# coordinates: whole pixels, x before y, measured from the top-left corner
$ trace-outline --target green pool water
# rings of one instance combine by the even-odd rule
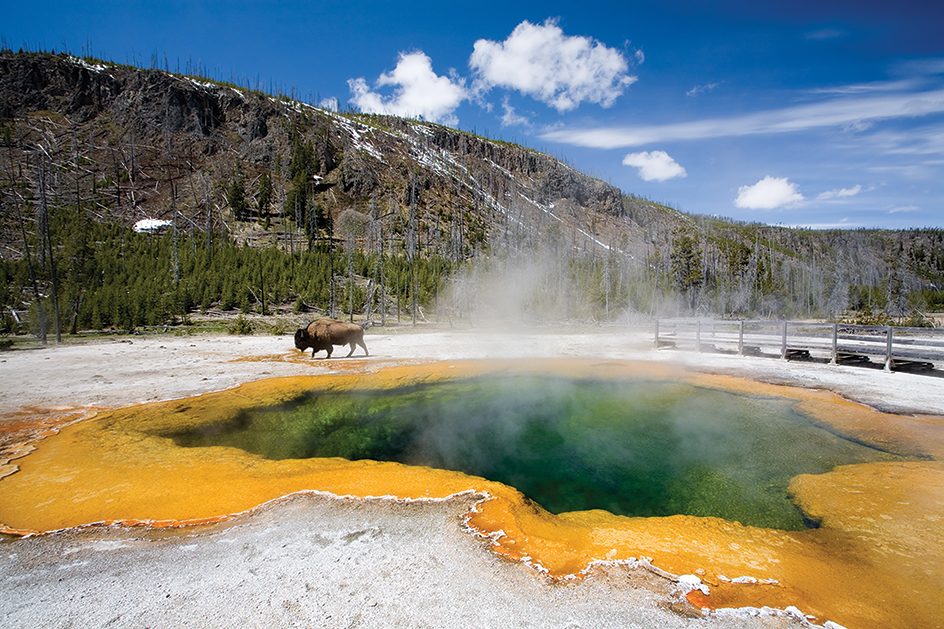
[[[640,381],[607,382],[521,376],[476,378],[393,390],[311,394],[283,407],[246,411],[232,422],[172,436],[180,446],[232,446],[273,459],[328,457],[392,461],[458,471],[511,485],[553,513],[601,508],[619,515],[640,516],[690,515],[715,516],[756,526],[798,531],[808,525],[785,493],[790,478],[800,473],[826,473],[837,465],[902,459],[844,439],[816,426],[792,409],[790,401],[777,398],[758,398],[674,382]]]

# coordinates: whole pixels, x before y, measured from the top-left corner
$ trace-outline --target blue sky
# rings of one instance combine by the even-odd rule
[[[597,2],[386,2],[291,2],[234,0],[214,2],[61,2],[0,0],[0,35],[7,47],[64,51],[147,67],[154,65],[182,71],[199,67],[210,77],[292,94],[314,104],[416,116],[539,149],[632,193],[694,213],[802,227],[944,227],[944,2],[939,0],[859,1],[820,0],[703,2],[692,0]]]

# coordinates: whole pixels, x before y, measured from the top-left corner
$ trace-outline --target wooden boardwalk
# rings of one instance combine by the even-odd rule
[[[873,358],[887,370],[933,370],[935,366],[944,367],[944,329],[801,322],[789,321],[731,321],[696,319],[660,319],[655,324],[655,348],[674,348],[699,352],[718,352],[745,355],[772,355],[784,359],[827,360],[834,364],[875,365]]]

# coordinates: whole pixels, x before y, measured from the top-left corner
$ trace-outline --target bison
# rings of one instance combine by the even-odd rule
[[[364,341],[364,328],[368,326],[370,322],[365,322],[364,326],[339,321],[327,318],[322,318],[310,323],[304,328],[298,329],[295,334],[295,347],[303,351],[308,348],[312,348],[312,358],[319,350],[325,350],[327,354],[326,358],[330,358],[333,350],[333,346],[349,344],[351,349],[347,357],[353,354],[357,345],[363,347],[366,356],[370,354]]]

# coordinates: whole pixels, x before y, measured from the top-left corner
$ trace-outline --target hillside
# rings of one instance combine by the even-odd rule
[[[634,313],[837,317],[851,308],[903,318],[934,303],[944,267],[944,244],[940,230],[901,232],[805,232],[689,215],[623,192],[534,150],[421,121],[328,111],[285,98],[191,77],[59,55],[2,52],[0,58],[3,206],[0,234],[5,285],[2,299],[10,330],[28,324],[30,304],[47,302],[46,310],[71,311],[72,328],[155,325],[202,309],[268,312],[270,307],[375,317],[405,310],[414,321],[426,308],[446,317],[464,317],[482,309],[494,315],[546,319],[610,319]],[[146,219],[165,221],[158,233],[133,234],[129,228]],[[129,252],[151,261],[140,265]]]
[[[129,223],[144,218],[170,218],[174,208],[187,221],[240,232],[222,193],[230,180],[242,176],[248,197],[257,196],[260,175],[268,173],[275,184],[272,205],[276,215],[296,184],[292,161],[299,148],[311,147],[307,174],[334,186],[316,200],[335,220],[346,209],[369,213],[371,204],[408,207],[413,197],[425,237],[432,238],[433,225],[457,223],[470,233],[485,231],[498,215],[509,218],[509,212],[542,212],[553,218],[550,206],[562,202],[585,211],[614,215],[621,214],[621,191],[580,173],[547,156],[519,146],[487,140],[433,124],[381,116],[343,115],[288,100],[164,72],[82,61],[66,56],[7,54],[0,57],[0,117],[16,124],[12,159],[23,165],[32,153],[42,153],[60,170],[81,161],[86,189],[95,182],[104,217]],[[275,233],[286,238],[281,222]],[[473,245],[485,235],[476,233]]]

